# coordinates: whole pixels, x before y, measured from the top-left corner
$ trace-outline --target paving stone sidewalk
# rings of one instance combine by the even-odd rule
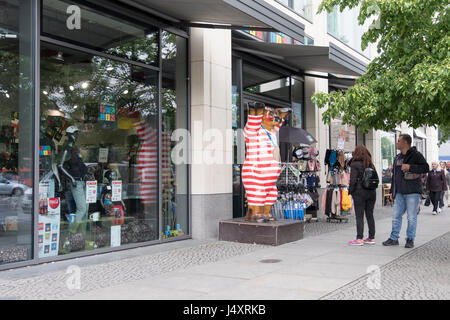
[[[157,299],[224,299],[230,294],[232,299],[247,298],[262,295],[268,299],[316,299],[345,285],[365,274],[366,263],[373,262],[381,265],[391,261],[398,256],[401,249],[388,253],[382,247],[374,248],[362,248],[356,252],[345,245],[346,240],[350,239],[355,232],[354,217],[350,217],[349,223],[328,223],[323,220],[306,224],[305,229],[305,239],[279,247],[275,247],[215,241],[200,241],[189,240],[156,246],[135,249],[14,270],[0,272],[0,299]],[[68,276],[67,267],[73,265],[80,267],[81,275],[81,289],[69,290],[67,284]],[[391,207],[376,211],[375,217],[382,232],[386,233],[390,227]],[[343,272],[332,279],[323,273],[329,271],[329,264],[342,264]],[[425,233],[434,234],[430,227],[436,223],[436,219],[428,214],[421,219],[427,222]],[[262,264],[260,260],[273,257],[283,259],[281,264]],[[439,231],[450,225],[450,214],[443,221],[448,224],[438,226]],[[344,266],[348,259],[357,261],[357,265]],[[305,285],[311,287],[312,291],[305,289]],[[242,297],[237,293],[242,289]],[[429,240],[435,238],[427,235]],[[297,277],[299,270],[302,276]],[[357,260],[363,258],[363,263]]]
[[[325,300],[450,300],[450,232],[433,240],[389,263],[380,268],[380,273],[375,273],[364,276],[341,288],[321,298]]]
[[[81,281],[81,289],[73,290],[69,289],[67,283],[69,276],[66,268],[60,271],[41,274],[41,275],[14,280],[4,280],[0,271],[0,299],[62,299],[78,294],[134,281],[184,268],[218,261],[264,248],[264,246],[226,242],[214,242],[207,244],[178,249],[160,253],[96,264],[80,267]],[[75,260],[70,267],[78,267]]]

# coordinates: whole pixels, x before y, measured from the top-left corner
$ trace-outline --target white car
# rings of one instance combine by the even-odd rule
[[[18,197],[24,195],[25,191],[30,188],[25,185],[8,180],[0,175],[0,195],[5,195],[14,196]]]

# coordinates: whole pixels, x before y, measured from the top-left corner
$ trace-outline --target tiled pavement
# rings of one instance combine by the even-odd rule
[[[374,273],[364,276],[341,288],[321,298],[323,299],[338,300],[374,300],[401,300],[405,299],[424,300],[450,300],[450,232],[431,241],[393,261],[381,267],[379,274]],[[366,284],[370,284],[371,290]]]
[[[241,244],[225,242],[190,240],[157,246],[136,249],[9,271],[0,272],[0,299],[262,299],[371,299],[383,297],[418,298],[437,298],[448,299],[448,282],[449,272],[448,260],[439,258],[444,254],[448,257],[448,248],[450,224],[450,211],[434,217],[425,210],[419,217],[417,246],[423,246],[414,250],[407,250],[403,246],[386,248],[379,244],[369,247],[348,247],[345,243],[354,237],[355,228],[353,219],[347,224],[339,224],[322,222],[306,224],[305,239],[277,247]],[[389,235],[391,223],[390,219],[391,207],[376,212],[378,241],[385,240]],[[367,284],[367,268],[375,265],[381,268],[381,289],[368,289]],[[77,265],[81,272],[81,288],[69,290],[67,284],[70,275],[66,274],[67,267]],[[415,265],[423,270],[432,268],[432,273],[415,273],[416,278],[401,270],[413,270]],[[279,263],[260,263],[265,259],[277,259]],[[437,291],[429,292],[439,280],[441,285]],[[385,287],[392,295],[382,294]],[[413,280],[416,285],[406,285]],[[417,290],[415,286],[421,286],[422,290]]]

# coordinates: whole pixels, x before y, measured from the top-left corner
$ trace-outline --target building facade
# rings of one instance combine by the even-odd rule
[[[1,126],[0,157],[2,173],[0,184],[0,270],[4,269],[185,239],[217,239],[219,221],[245,215],[243,188],[240,179],[240,167],[243,161],[244,146],[241,132],[246,120],[248,101],[260,101],[269,105],[292,107],[293,113],[287,125],[306,129],[316,138],[320,155],[343,139],[347,152],[363,142],[371,151],[379,171],[388,167],[398,133],[411,133],[414,142],[430,161],[437,160],[437,131],[430,128],[412,130],[403,126],[393,133],[371,132],[365,134],[335,119],[329,127],[320,120],[323,112],[310,99],[313,93],[347,89],[361,73],[377,52],[372,45],[363,52],[360,48],[360,37],[364,29],[356,24],[356,10],[316,14],[320,1],[228,0],[175,1],[127,0],[116,1],[22,0],[4,0],[0,7],[0,78]],[[283,157],[289,158],[290,145],[281,146]],[[325,181],[325,168],[320,173],[321,181]]]

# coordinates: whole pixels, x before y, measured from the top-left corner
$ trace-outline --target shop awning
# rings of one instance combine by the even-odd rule
[[[248,40],[235,39],[233,42],[233,49],[250,53],[260,57],[274,59],[293,68],[300,72],[311,71],[356,76],[360,76],[366,72],[366,64],[360,60],[356,59],[332,43],[328,46],[312,46],[285,44],[270,43]]]
[[[263,0],[119,0],[121,2],[149,12],[164,19],[187,26],[212,28],[244,29],[249,26],[258,27],[280,32],[297,40],[303,43],[304,39],[304,25]]]
[[[328,85],[335,88],[342,89],[347,89],[352,86],[353,86],[357,78],[358,77],[353,77],[349,76],[345,77],[346,76],[340,75],[338,76],[333,74],[329,74],[328,79]]]

